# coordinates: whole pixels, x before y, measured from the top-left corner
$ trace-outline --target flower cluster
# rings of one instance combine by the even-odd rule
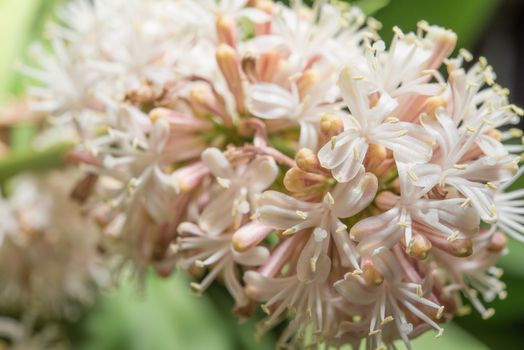
[[[38,67],[22,67],[22,71],[41,83],[29,90],[33,110],[47,116],[52,128],[75,133],[79,145],[69,154],[84,174],[73,192],[108,240],[108,251],[122,266],[131,266],[140,277],[151,266],[165,277],[177,266],[196,276],[191,288],[201,294],[215,279],[223,282],[235,301],[235,312],[248,318],[258,301],[268,316],[259,326],[260,335],[285,321],[280,343],[343,345],[366,343],[369,349],[390,347],[399,339],[410,349],[410,339],[431,328],[442,334],[441,323],[468,310],[466,300],[487,319],[494,311],[483,304],[506,294],[495,262],[506,250],[506,235],[524,241],[524,190],[505,191],[519,177],[520,145],[507,143],[522,133],[506,126],[517,123],[524,111],[508,102],[508,91],[496,84],[493,70],[484,57],[474,64],[467,50],[452,58],[457,38],[452,31],[420,21],[417,32],[405,33],[395,26],[393,40],[387,45],[377,34],[380,24],[356,8],[336,2],[317,1],[313,8],[294,0],[291,7],[265,0],[76,0],[61,10],[58,22],[49,27],[51,52],[35,46]]]
[[[0,198],[0,217],[2,221],[0,253],[0,308],[5,312],[16,313],[35,320],[51,320],[62,317],[69,319],[79,318],[79,305],[94,302],[96,287],[108,284],[109,276],[104,259],[99,249],[99,236],[94,225],[82,215],[80,206],[69,198],[71,187],[79,176],[75,171],[54,172],[39,176],[21,175],[11,181],[7,196]]]

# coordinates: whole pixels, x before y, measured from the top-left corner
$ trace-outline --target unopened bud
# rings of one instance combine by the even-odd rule
[[[371,93],[373,94],[369,95],[369,103],[371,108],[374,108],[377,104],[380,98],[380,94],[378,93]]]
[[[375,174],[383,172],[381,168],[385,159],[387,158],[387,150],[384,146],[376,144],[370,144],[364,162],[365,167],[367,171],[375,173]]]
[[[314,187],[324,184],[327,179],[323,176],[318,174],[310,173],[304,171],[295,167],[288,170],[285,175],[283,180],[285,188],[292,192],[302,192],[307,190],[311,190],[313,186]]]
[[[209,174],[209,169],[203,162],[197,162],[192,164],[187,165],[175,171],[171,176],[173,180],[173,186],[177,193],[183,192],[188,192],[192,191],[195,187],[199,185],[203,178]]]
[[[400,197],[393,193],[394,192],[386,191],[381,191],[377,196],[375,200],[375,202],[378,208],[383,211],[386,211],[394,207],[398,202],[400,198]]]
[[[488,249],[489,251],[498,253],[503,251],[506,248],[507,244],[507,238],[504,234],[500,232],[495,232],[491,238],[490,245],[489,243]]]
[[[316,172],[321,168],[320,163],[316,154],[316,153],[309,149],[303,148],[297,152],[296,157],[295,156],[297,166],[301,169],[307,172]]]
[[[448,250],[449,253],[457,257],[466,257],[470,256],[473,252],[473,244],[471,239],[457,239],[450,242],[451,249]]]
[[[267,227],[256,222],[252,222],[243,226],[239,229],[233,234],[232,243],[234,249],[239,252],[244,252],[254,247],[260,243],[272,230],[271,228]]]
[[[222,73],[226,80],[227,84],[235,99],[238,112],[243,114],[245,111],[245,97],[243,89],[240,68],[240,64],[237,53],[232,47],[222,43],[217,49],[216,54],[216,59]]]
[[[322,143],[324,144],[330,140],[335,136],[343,132],[344,128],[343,121],[338,117],[326,114],[321,117],[320,126],[320,134]]]
[[[422,235],[415,235],[412,239],[408,246],[406,250],[410,256],[414,258],[419,260],[423,260],[427,258],[428,254],[432,247],[431,242],[427,238]]]
[[[232,123],[231,118],[229,115],[223,98],[212,91],[210,87],[199,86],[191,90],[189,96],[189,101],[193,109],[196,114],[201,114],[210,113],[216,116],[220,117],[224,124],[230,126]]]
[[[370,261],[365,261],[362,265],[362,272],[363,270],[362,276],[366,282],[367,284],[374,285],[379,285],[383,283],[384,279],[384,278],[380,272],[375,268],[373,263]]]
[[[426,69],[438,69],[442,64],[447,57],[452,53],[455,48],[457,41],[457,35],[453,32],[436,26],[432,26],[427,29],[428,30],[426,38],[431,40],[434,44],[433,52],[431,57],[427,61],[426,65]]]
[[[216,28],[219,42],[234,47],[236,46],[237,38],[236,28],[235,23],[230,17],[223,16],[218,15],[216,22]]]

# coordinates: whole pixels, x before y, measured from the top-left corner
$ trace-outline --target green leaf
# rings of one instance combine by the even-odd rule
[[[357,0],[353,1],[350,1],[352,5],[359,7],[366,15],[372,15],[383,8],[384,8],[392,1],[390,0]]]
[[[434,350],[451,349],[470,350],[478,350],[489,349],[488,347],[477,340],[470,334],[453,323],[444,326],[445,331],[441,337],[435,339],[436,331],[431,331],[427,332],[413,341],[413,349]]]
[[[71,333],[73,337],[73,348],[80,350],[121,350],[140,350],[147,349],[164,350],[183,349],[187,350],[210,349],[217,350],[240,349],[253,349],[270,350],[274,349],[274,343],[270,337],[265,338],[261,343],[257,344],[254,338],[254,322],[239,324],[238,319],[231,312],[232,300],[220,286],[211,287],[212,297],[206,294],[200,297],[191,294],[187,278],[181,272],[166,280],[152,275],[147,278],[144,294],[140,295],[136,283],[126,282],[116,290],[105,294],[99,304],[89,312],[84,320],[75,326]]]
[[[394,0],[386,7],[382,9],[375,14],[376,18],[383,23],[382,34],[387,43],[392,38],[392,27],[396,25],[404,31],[411,31],[416,29],[416,23],[421,20],[425,20],[432,24],[439,25],[453,30],[457,33],[459,38],[458,47],[462,47],[471,48],[480,35],[495,7],[500,2],[497,0],[445,0],[433,1],[411,0]]]

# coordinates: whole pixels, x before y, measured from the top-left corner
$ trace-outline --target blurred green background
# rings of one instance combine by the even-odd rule
[[[273,349],[276,336],[269,333],[260,343],[254,340],[254,321],[241,324],[230,312],[232,304],[224,290],[214,286],[206,296],[198,297],[191,295],[186,277],[178,274],[164,281],[151,275],[143,293],[139,293],[137,286],[130,282],[118,290],[105,292],[98,302],[75,324],[66,325],[75,350],[120,350],[225,349]],[[352,0],[383,23],[383,35],[386,41],[391,37],[391,26],[396,25],[407,31],[414,29],[418,20],[423,19],[455,30],[460,37],[459,45],[472,51],[477,55],[485,55],[499,73],[499,83],[511,88],[514,102],[523,104],[524,91],[523,80],[524,0],[441,0],[437,1],[415,0]],[[512,242],[510,246],[512,253],[502,259],[501,264],[505,271],[503,279],[507,284],[509,296],[506,300],[492,303],[497,311],[492,319],[483,322],[477,313],[461,318],[446,327],[446,331],[440,339],[433,339],[434,334],[427,334],[413,342],[415,349],[522,349],[524,322],[524,302],[521,298],[524,293],[524,248]],[[14,61],[27,61],[24,51],[29,43],[41,37],[45,20],[52,16],[53,8],[66,0],[0,0],[0,105],[13,101],[23,92],[24,81],[13,68]]]

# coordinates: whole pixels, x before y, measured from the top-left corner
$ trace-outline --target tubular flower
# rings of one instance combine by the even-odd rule
[[[450,57],[458,39],[452,31],[420,21],[416,33],[405,33],[395,26],[389,46],[377,34],[380,24],[353,6],[318,0],[312,8],[297,0],[289,6],[267,0],[198,0],[96,1],[73,0],[60,11],[60,23],[50,25],[51,43],[35,50],[36,68],[23,66],[22,71],[37,82],[28,92],[34,112],[60,122],[48,124],[42,138],[65,127],[78,143],[66,158],[83,174],[70,189],[91,228],[102,235],[102,250],[110,258],[114,275],[128,266],[143,279],[149,266],[166,278],[177,268],[193,276],[192,289],[200,295],[214,282],[223,283],[235,301],[235,313],[251,317],[258,302],[268,317],[259,324],[259,336],[272,329],[282,329],[279,346],[365,346],[370,349],[396,348],[399,341],[411,350],[410,340],[432,328],[442,334],[442,323],[466,312],[470,303],[485,319],[494,313],[485,303],[507,296],[496,262],[507,251],[505,234],[524,242],[524,191],[511,188],[521,175],[522,132],[513,127],[524,111],[508,102],[509,91],[497,84],[493,67],[482,57],[474,64],[472,55],[461,48],[457,57]],[[36,238],[27,232],[44,232],[52,215],[29,203],[25,195],[3,195],[0,200],[0,255],[12,262],[23,257],[4,249],[12,245],[23,253],[27,244]],[[75,280],[69,290],[76,297],[84,297],[82,284]],[[1,295],[27,295],[6,289]]]

